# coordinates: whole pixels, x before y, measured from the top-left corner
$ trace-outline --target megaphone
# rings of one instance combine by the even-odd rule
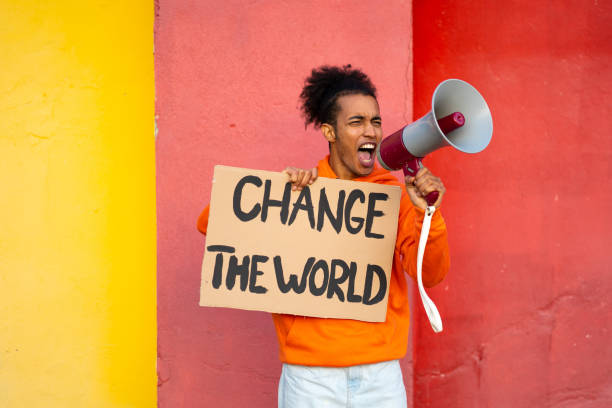
[[[430,112],[415,122],[406,126],[384,139],[377,147],[377,157],[380,164],[389,171],[402,169],[405,175],[415,176],[422,165],[421,160],[428,154],[444,146],[450,146],[465,153],[476,153],[482,151],[490,143],[493,127],[490,111],[484,99],[476,89],[465,81],[454,79],[450,79],[442,82],[437,86],[432,97],[432,107]],[[441,316],[432,300],[428,297],[422,283],[422,263],[432,216],[435,209],[434,205],[440,194],[435,191],[425,196],[428,206],[424,218],[417,253],[417,282],[424,308],[434,331],[439,333],[443,330]]]
[[[464,81],[457,79],[449,79],[440,83],[435,90],[432,97],[432,107],[430,112],[418,120],[404,127],[386,138],[378,145],[377,152],[378,161],[386,169],[392,171],[402,169],[405,175],[415,176],[422,165],[421,161],[428,154],[442,147],[449,146],[466,153],[477,153],[485,149],[491,140],[493,128],[491,113],[483,97],[473,86]],[[430,207],[438,200],[438,192],[431,192],[425,198]]]

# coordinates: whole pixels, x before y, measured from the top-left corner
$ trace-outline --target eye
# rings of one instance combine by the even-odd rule
[[[381,125],[381,120],[377,119],[378,120],[373,120],[372,122],[373,126],[378,127],[382,126]]]

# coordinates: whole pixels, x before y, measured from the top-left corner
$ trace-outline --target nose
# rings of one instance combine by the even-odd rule
[[[367,122],[367,123],[364,130],[364,135],[370,137],[374,137],[376,136],[376,132],[375,128],[373,124],[369,122]]]

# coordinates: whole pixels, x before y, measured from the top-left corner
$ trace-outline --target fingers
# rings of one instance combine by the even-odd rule
[[[293,191],[301,191],[305,186],[310,185],[317,179],[318,175],[317,168],[307,170],[294,167],[287,167],[284,171],[288,176],[290,182],[291,182]]]
[[[445,188],[440,178],[439,178],[434,175],[426,168],[421,168],[415,177],[414,184],[417,190],[421,196],[425,196],[433,191],[437,191],[441,193],[441,194],[445,192]]]
[[[434,191],[439,191],[439,197],[434,205],[437,209],[440,205],[444,194],[446,190],[440,178],[437,177],[430,172],[428,168],[422,167],[415,177],[407,176],[405,179],[406,187],[414,205],[416,205],[421,208],[425,208],[427,204],[424,198],[430,193]]]

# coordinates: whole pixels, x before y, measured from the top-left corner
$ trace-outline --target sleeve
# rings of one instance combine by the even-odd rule
[[[207,205],[199,216],[197,222],[197,228],[201,233],[206,235],[208,222],[210,208],[210,204],[208,205]]]
[[[418,243],[425,213],[420,208],[414,207],[408,195],[402,186],[402,197],[400,205],[400,213],[398,225],[398,237],[395,250],[400,253],[404,270],[415,280],[417,275],[417,263]],[[446,225],[439,208],[432,217],[431,225],[423,260],[423,285],[429,288],[441,282],[447,274],[450,266],[450,255]]]

